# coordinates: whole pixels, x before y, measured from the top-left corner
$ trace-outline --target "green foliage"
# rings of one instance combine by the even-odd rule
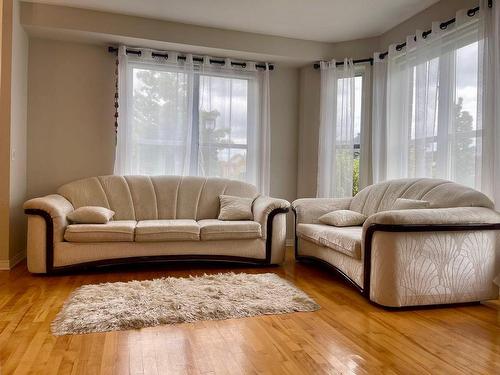
[[[359,156],[357,157],[355,157],[353,161],[353,181],[352,192],[352,196],[354,196],[358,193],[359,189]]]

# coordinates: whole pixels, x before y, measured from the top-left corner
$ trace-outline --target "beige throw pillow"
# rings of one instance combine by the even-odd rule
[[[398,198],[395,202],[392,207],[393,210],[397,210],[418,209],[422,209],[429,208],[431,204],[427,201],[421,200],[408,199],[402,198]]]
[[[234,196],[224,195],[219,195],[220,203],[220,210],[218,218],[220,220],[253,220],[252,206],[254,199],[252,198],[246,198]]]
[[[94,206],[83,206],[75,210],[67,215],[68,220],[74,223],[85,224],[104,224],[108,223],[110,219],[114,216],[115,212],[104,207]]]
[[[338,210],[330,212],[324,215],[319,218],[319,222],[327,225],[331,225],[340,227],[351,226],[358,226],[363,224],[367,218],[367,216],[357,212],[349,210]]]

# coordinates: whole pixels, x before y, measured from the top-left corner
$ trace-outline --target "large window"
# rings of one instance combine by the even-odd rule
[[[255,185],[261,194],[269,194],[270,170],[270,150],[269,65],[252,62],[234,62],[229,59],[220,60],[207,57],[195,57],[190,54],[182,55],[175,53],[159,54],[147,49],[131,51],[120,45],[118,64],[118,123],[116,155],[114,173],[122,175],[155,175],[210,176],[241,180]]]
[[[473,42],[413,67],[411,81],[412,86],[411,119],[411,127],[409,135],[408,175],[413,176],[443,177],[469,186],[474,187],[476,182],[476,163],[479,157],[481,130],[477,128],[478,98],[478,42]]]
[[[447,179],[472,187],[480,188],[482,149],[482,129],[479,104],[480,83],[478,25],[475,20],[470,20],[440,33],[436,30],[427,38],[418,35],[413,45],[411,39],[406,51],[390,51],[388,60],[387,147],[387,179],[406,177],[423,177]]]
[[[248,168],[247,158],[249,133],[248,124],[248,102],[249,80],[245,79],[197,73],[189,74],[182,71],[133,67],[132,72],[133,76],[132,105],[133,116],[132,129],[134,141],[131,149],[134,168],[138,173],[154,175],[161,174],[179,174],[188,159],[189,174],[215,176],[235,179],[246,180]]]

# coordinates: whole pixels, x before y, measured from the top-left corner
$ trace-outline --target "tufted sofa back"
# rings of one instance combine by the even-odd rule
[[[397,198],[415,199],[429,201],[431,208],[472,207],[480,207],[493,208],[494,204],[487,196],[480,192],[465,186],[449,181],[437,179],[423,178],[416,179],[400,179],[387,181],[369,186],[360,191],[351,201],[350,209],[368,215],[383,211],[390,210]]]
[[[70,201],[75,208],[86,206],[102,206],[115,211],[114,220],[143,220],[166,219],[193,219],[197,220],[217,218],[219,210],[219,195],[223,194],[244,197],[254,198],[258,195],[255,186],[243,182],[219,178],[168,176],[110,176],[93,177],[75,181],[62,186],[56,191]]]

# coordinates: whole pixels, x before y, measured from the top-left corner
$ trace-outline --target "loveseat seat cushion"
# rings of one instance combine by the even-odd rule
[[[307,240],[316,244],[320,246],[320,234],[329,227],[324,224],[298,224],[296,228],[296,233],[298,237]]]
[[[187,219],[179,219],[175,220],[143,220],[138,222],[135,231],[135,242],[150,242],[173,241],[196,241],[200,239],[200,227],[195,220]]]
[[[352,226],[350,227],[330,227],[321,233],[319,238],[320,244],[324,246],[342,253],[356,259],[361,259],[362,226]]]
[[[298,224],[296,229],[298,237],[309,241],[321,246],[323,246],[342,253],[356,259],[361,259],[362,226],[342,227],[335,227],[319,224]]]
[[[201,240],[213,240],[246,239],[261,238],[261,227],[259,223],[255,221],[223,221],[215,219],[207,219],[198,221],[200,228],[200,234]]]
[[[69,242],[130,242],[134,241],[134,230],[136,225],[136,221],[131,221],[126,220],[122,221],[111,221],[106,224],[76,224],[68,225],[64,235],[64,239]]]

